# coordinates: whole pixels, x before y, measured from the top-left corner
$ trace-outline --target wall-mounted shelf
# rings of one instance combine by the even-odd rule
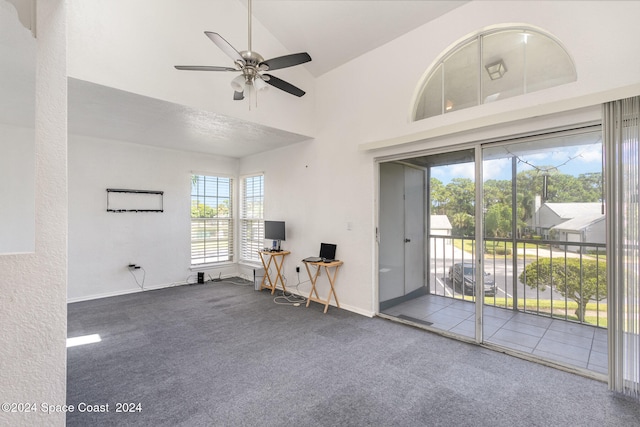
[[[163,212],[163,191],[124,189],[107,188],[107,212],[125,213],[126,212]]]

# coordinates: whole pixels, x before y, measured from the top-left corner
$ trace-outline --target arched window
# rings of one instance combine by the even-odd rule
[[[487,31],[466,40],[444,54],[426,75],[414,106],[413,119],[415,121],[490,102],[576,81],[577,76],[574,64],[568,53],[555,39],[539,30],[520,26]]]

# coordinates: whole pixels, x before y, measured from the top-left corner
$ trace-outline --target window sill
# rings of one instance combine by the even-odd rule
[[[229,266],[237,265],[237,263],[236,262],[228,261],[224,261],[226,262],[212,263],[204,263],[195,265],[191,265],[190,268],[191,271],[198,271],[222,268]]]
[[[260,261],[248,261],[244,260],[246,261],[240,261],[238,264],[238,265],[253,268],[262,268],[262,265]]]

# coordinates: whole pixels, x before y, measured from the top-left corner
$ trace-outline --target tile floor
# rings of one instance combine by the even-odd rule
[[[484,306],[484,336],[486,342],[527,353],[567,365],[587,369],[600,374],[607,374],[607,330],[591,326],[489,306]],[[427,295],[399,304],[383,311],[384,314],[415,321],[419,323],[429,322],[431,327],[472,338],[475,334],[475,305],[470,302],[432,295]]]

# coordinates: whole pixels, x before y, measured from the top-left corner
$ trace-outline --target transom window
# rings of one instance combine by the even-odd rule
[[[228,177],[196,175],[192,175],[191,208],[191,265],[197,265],[222,262],[233,261],[233,214],[232,207],[233,179]]]
[[[554,38],[538,30],[526,27],[513,27],[484,32],[466,40],[441,56],[441,60],[434,64],[427,74],[414,107],[413,121],[415,121],[479,105],[576,81],[577,75],[573,61],[565,49]]]

